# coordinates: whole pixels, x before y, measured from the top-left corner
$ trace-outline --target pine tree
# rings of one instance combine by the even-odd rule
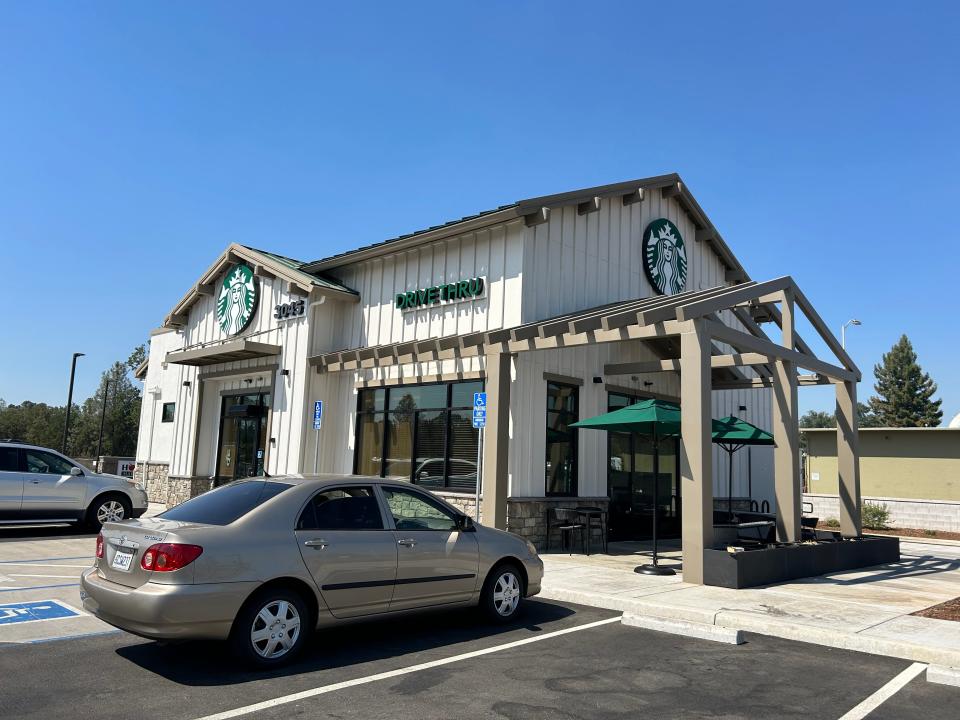
[[[942,420],[941,400],[931,400],[938,387],[928,374],[924,373],[917,362],[917,356],[908,338],[903,334],[900,339],[874,368],[876,395],[870,398],[869,406],[875,415],[879,425],[889,427],[937,427]]]

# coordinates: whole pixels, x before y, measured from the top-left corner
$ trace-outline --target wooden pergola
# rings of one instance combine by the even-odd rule
[[[507,512],[510,388],[510,359],[516,353],[614,342],[639,341],[647,342],[661,360],[606,364],[604,376],[665,372],[679,372],[682,415],[681,473],[683,566],[685,582],[703,582],[703,549],[713,547],[713,497],[711,431],[711,390],[772,387],[775,485],[778,539],[785,542],[800,541],[801,491],[797,392],[799,386],[832,384],[835,389],[842,535],[851,538],[861,534],[856,385],[861,373],[790,276],[769,280],[615,303],[523,325],[484,332],[330,352],[309,358],[318,372],[337,372],[484,356],[489,411],[483,462],[483,515],[486,523],[505,529]],[[796,331],[797,312],[803,314],[840,364],[819,358]],[[742,329],[723,323],[718,315],[729,310]],[[760,322],[775,322],[778,337],[771,337],[761,327]],[[738,370],[745,366],[755,370],[749,375]]]

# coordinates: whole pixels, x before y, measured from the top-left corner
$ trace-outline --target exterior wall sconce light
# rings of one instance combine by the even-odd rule
[[[600,376],[594,376],[592,379],[593,383],[598,384],[602,384],[604,379]]]
[[[282,369],[281,371],[281,375],[284,376],[289,376],[290,372],[289,369]]]
[[[189,388],[191,385],[191,381],[187,380],[182,382],[182,386],[185,387]]]

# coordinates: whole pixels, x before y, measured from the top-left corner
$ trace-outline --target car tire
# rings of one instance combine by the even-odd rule
[[[479,605],[481,611],[487,620],[496,623],[506,623],[514,619],[520,614],[524,598],[523,576],[519,568],[516,564],[508,562],[499,564],[488,574],[481,592]]]
[[[107,494],[96,498],[87,510],[85,523],[92,530],[99,531],[105,522],[114,522],[132,518],[132,504],[128,498],[119,494]]]
[[[259,668],[277,667],[292,660],[303,649],[312,627],[309,609],[301,595],[295,591],[284,587],[265,589],[254,594],[243,606],[236,616],[229,639],[235,655],[242,663]],[[295,631],[291,634],[290,623],[296,623]]]

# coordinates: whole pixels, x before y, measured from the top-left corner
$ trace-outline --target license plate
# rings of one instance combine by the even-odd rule
[[[131,563],[133,556],[132,552],[117,550],[113,558],[111,565],[113,569],[119,570],[127,572],[130,570]]]

